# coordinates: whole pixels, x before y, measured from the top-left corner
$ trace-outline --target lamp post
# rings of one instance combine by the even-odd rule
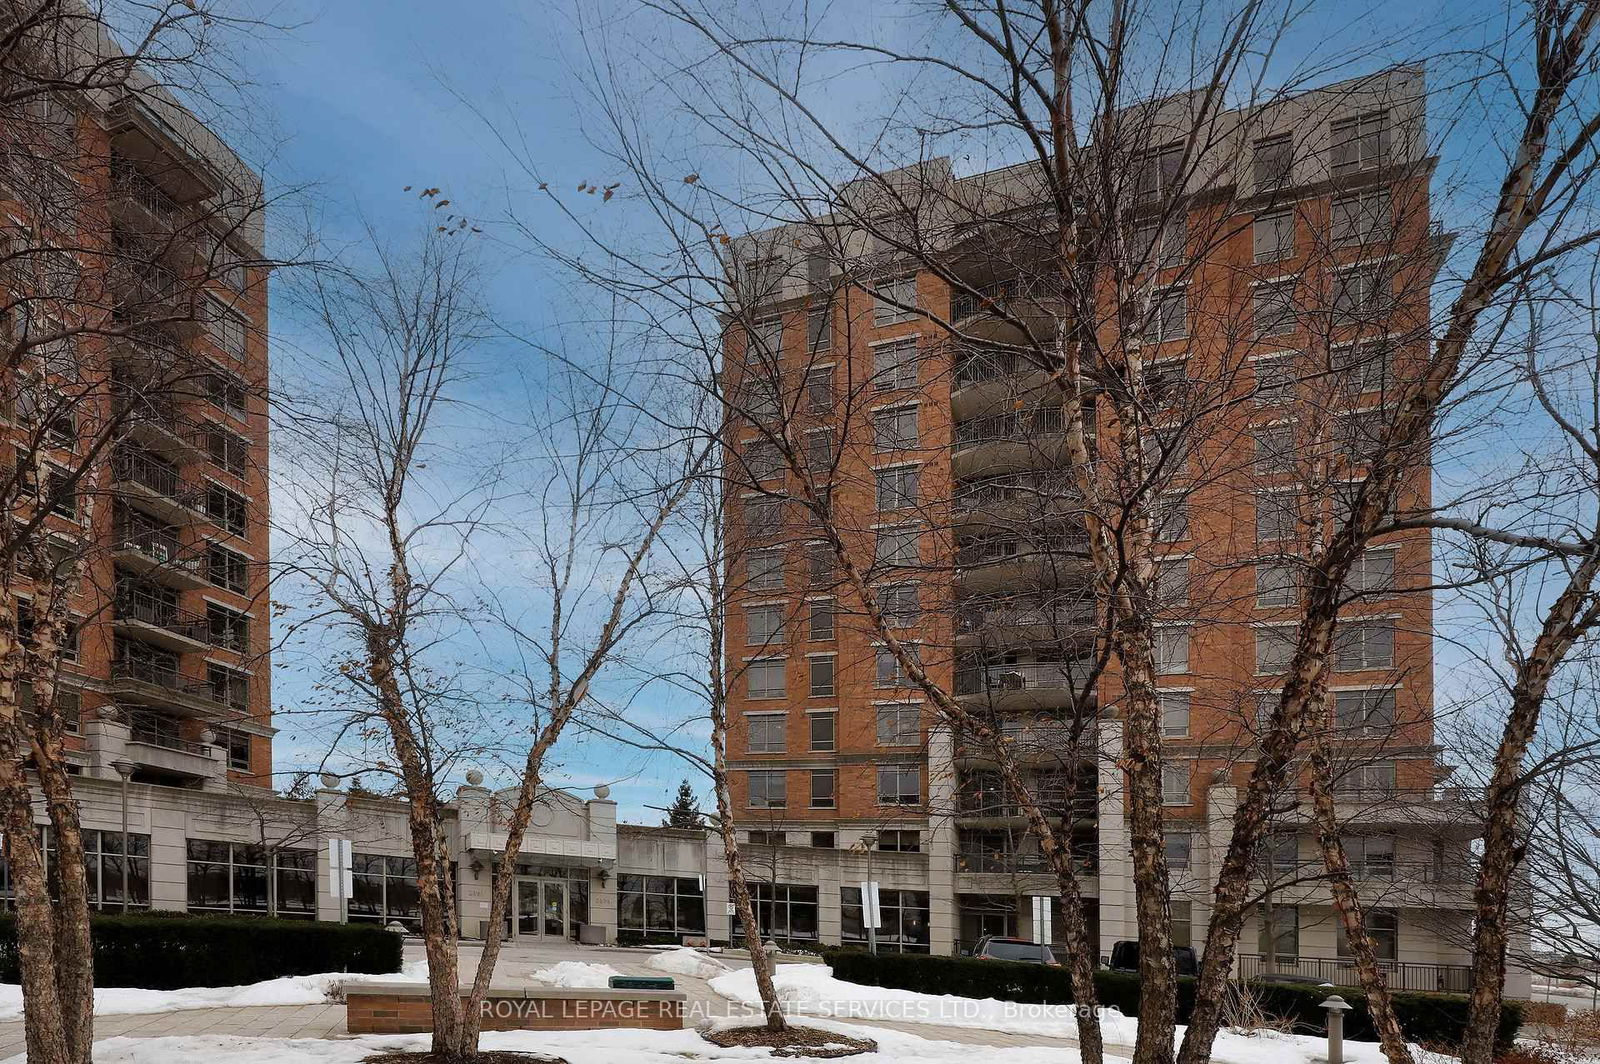
[[[121,777],[121,911],[125,916],[129,910],[129,868],[131,860],[129,842],[129,780],[136,765],[123,757],[112,762],[112,766]]]
[[[1341,996],[1334,994],[1320,1004],[1328,1013],[1328,1051],[1327,1058],[1328,1064],[1342,1064],[1343,1060],[1342,1046],[1343,1040],[1343,1013],[1352,1007]]]
[[[872,868],[872,853],[880,836],[877,831],[867,831],[861,837],[861,842],[865,849],[866,863],[866,878],[862,888],[862,914],[870,953],[874,954],[878,953],[877,934],[877,912],[874,903]]]

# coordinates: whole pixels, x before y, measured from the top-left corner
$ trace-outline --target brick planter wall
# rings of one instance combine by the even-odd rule
[[[492,987],[483,1004],[481,1026],[482,1030],[579,1030],[617,1028],[672,1030],[682,1029],[686,996],[682,991],[636,991],[600,989]],[[424,1033],[433,1029],[427,987],[417,984],[364,983],[346,988],[347,1027],[350,1034]]]

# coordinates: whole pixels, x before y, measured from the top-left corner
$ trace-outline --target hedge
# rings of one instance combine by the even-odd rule
[[[1015,962],[908,954],[872,954],[858,950],[830,950],[825,955],[836,977],[850,982],[922,992],[1033,1003],[1069,1004],[1073,1001],[1068,975],[1063,968]],[[1403,1030],[1411,1041],[1444,1048],[1459,1046],[1467,1017],[1467,998],[1459,995],[1395,991],[1391,996]],[[1325,1034],[1326,1012],[1320,1006],[1331,990],[1320,986],[1251,982],[1250,987],[1265,1014],[1291,1022],[1297,1031]],[[1139,980],[1136,974],[1100,969],[1094,975],[1099,1002],[1133,1017],[1138,1013]],[[1351,1039],[1376,1041],[1364,994],[1358,989],[1341,987],[1337,991],[1352,1007],[1345,1017],[1345,1034]],[[1496,1042],[1499,1052],[1510,1048],[1523,1018],[1519,1002],[1504,1002]],[[1186,1022],[1193,1006],[1196,980],[1185,976],[1178,984],[1178,1023]]]
[[[280,977],[331,972],[392,973],[401,969],[402,937],[373,923],[344,924],[259,917],[195,916],[183,920],[164,913],[145,915],[108,915],[91,917],[95,984],[102,987],[132,987],[162,990],[197,987],[242,985]],[[0,982],[20,982],[14,916],[0,916]]]

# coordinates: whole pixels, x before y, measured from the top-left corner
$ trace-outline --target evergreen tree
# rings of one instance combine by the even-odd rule
[[[681,781],[672,804],[669,808],[667,817],[663,822],[663,826],[675,828],[698,829],[702,827],[702,814],[698,806],[698,800],[688,780]]]

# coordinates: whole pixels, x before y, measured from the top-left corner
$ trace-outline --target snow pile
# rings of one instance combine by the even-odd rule
[[[688,947],[679,947],[660,952],[646,962],[648,967],[661,972],[692,977],[704,980],[710,980],[728,971],[728,966],[717,959]]]
[[[609,985],[608,978],[622,974],[618,970],[608,965],[571,961],[563,961],[532,973],[532,978],[536,981],[550,985],[567,988],[604,988]]]
[[[399,973],[364,975],[329,973],[279,978],[242,986],[188,988],[173,990],[155,990],[135,988],[97,988],[95,992],[95,1015],[150,1014],[203,1008],[321,1004],[327,1002],[342,986],[361,982],[392,981],[422,982],[426,980],[425,962],[415,961],[405,965]],[[22,1014],[22,997],[20,985],[0,983],[0,1021],[19,1019]]]

